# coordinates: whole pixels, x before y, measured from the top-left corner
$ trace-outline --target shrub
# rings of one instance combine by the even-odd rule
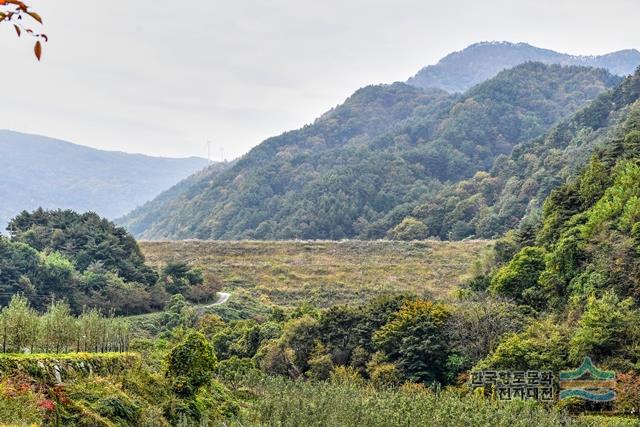
[[[502,403],[473,396],[464,396],[446,391],[437,393],[415,386],[390,389],[386,388],[381,389],[353,384],[291,380],[280,378],[267,378],[251,385],[260,395],[260,399],[253,402],[249,409],[230,420],[229,425],[276,426],[288,427],[299,426],[311,427],[330,426],[353,427],[365,426],[376,427],[396,427],[412,425],[447,427],[473,426],[512,427],[528,427],[534,425],[553,427],[593,426],[594,424],[582,423],[552,408],[547,409],[539,403],[518,401]]]
[[[167,356],[166,361],[166,374],[172,381],[175,392],[179,395],[184,396],[194,396],[197,392],[199,388],[209,383],[217,362],[213,349],[202,333],[193,331],[188,334],[182,342],[174,347]]]
[[[429,231],[427,225],[421,221],[411,217],[407,217],[399,224],[392,229],[388,234],[389,237],[394,240],[403,240],[405,241],[422,240],[426,239],[429,235]]]

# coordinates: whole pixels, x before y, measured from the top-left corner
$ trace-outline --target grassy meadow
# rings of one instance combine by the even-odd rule
[[[306,301],[321,306],[361,301],[387,292],[411,292],[421,296],[446,297],[465,279],[472,276],[492,251],[492,241],[475,240],[458,242],[423,241],[409,242],[385,241],[146,241],[140,243],[149,264],[155,266],[171,261],[184,261],[199,267],[221,279],[225,290],[244,289],[266,302],[286,306],[295,306]]]

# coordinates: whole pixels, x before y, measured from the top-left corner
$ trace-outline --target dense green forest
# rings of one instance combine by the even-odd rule
[[[438,90],[423,90],[399,83],[361,89],[342,105],[325,114],[313,124],[265,141],[222,173],[205,176],[190,185],[198,191],[183,191],[170,213],[152,204],[118,221],[142,238],[212,238],[227,239],[250,238],[262,239],[313,238],[337,239],[350,237],[383,238],[406,218],[415,204],[428,199],[447,183],[472,177],[476,172],[490,169],[498,156],[510,154],[514,146],[540,136],[552,126],[619,82],[618,78],[600,69],[527,63],[507,71],[461,95],[450,95]]]
[[[5,305],[17,293],[24,295],[36,309],[41,311],[57,299],[66,299],[73,312],[80,313],[85,307],[123,314],[130,314],[162,309],[172,294],[182,294],[192,300],[197,301],[214,297],[218,284],[204,277],[201,270],[193,269],[183,263],[169,263],[159,272],[146,265],[136,241],[126,230],[93,213],[80,214],[67,210],[47,211],[39,209],[31,213],[25,211],[13,219],[9,225],[10,238],[0,236],[0,304]]]
[[[551,190],[575,174],[587,162],[594,150],[604,145],[613,137],[622,132],[620,124],[627,118],[640,95],[640,69],[614,89],[602,95],[586,107],[551,129],[545,136],[517,145],[510,156],[502,156],[497,159],[489,172],[480,171],[473,177],[447,186],[426,201],[412,206],[408,218],[421,221],[432,236],[455,240],[473,236],[477,238],[492,238],[500,236],[512,228],[520,226],[525,227],[539,216],[543,201]]]
[[[500,259],[505,264],[484,282],[490,290],[498,294],[507,294],[516,301],[549,312],[561,310],[573,305],[578,309],[604,309],[608,303],[612,311],[599,313],[612,316],[616,309],[620,311],[619,327],[626,322],[634,322],[635,304],[638,300],[638,271],[640,216],[638,209],[640,142],[640,107],[636,103],[617,134],[601,149],[597,151],[578,175],[552,191],[544,204],[542,217],[534,226],[508,233],[501,243]],[[604,352],[603,357],[618,357],[618,363],[633,362],[637,356],[629,346],[634,342],[626,335],[633,331],[609,331],[609,337],[618,343],[589,343]]]

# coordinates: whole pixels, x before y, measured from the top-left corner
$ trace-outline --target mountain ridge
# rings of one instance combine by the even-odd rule
[[[176,157],[152,155],[143,153],[133,152],[128,152],[120,150],[111,150],[98,148],[72,142],[66,140],[37,133],[18,131],[7,128],[0,128],[0,134],[4,137],[7,135],[13,135],[17,136],[39,138],[49,144],[55,144],[64,147],[75,148],[79,150],[84,150],[88,152],[93,152],[106,153],[118,155],[147,158],[173,160],[197,160],[201,162],[206,162],[205,158],[197,156]]]
[[[636,49],[625,49],[600,55],[573,55],[533,46],[527,43],[497,42],[479,42],[447,55],[435,64],[424,67],[415,75],[408,79],[407,83],[422,88],[430,87],[439,88],[453,93],[466,91],[475,85],[493,77],[503,70],[508,69],[529,61],[541,62],[547,64],[572,65],[589,66],[606,69],[613,74],[623,76],[632,74],[640,63],[640,52]]]
[[[120,216],[150,199],[180,180],[205,167],[208,160],[196,157],[177,159],[95,149],[55,138],[18,132],[4,129],[0,131],[0,167],[4,172],[0,178],[0,197],[3,201],[0,211],[0,226],[4,227],[8,220],[23,210],[33,210],[39,207],[52,209],[67,208],[82,211],[93,211],[110,218]]]
[[[335,239],[361,237],[381,238],[407,215],[406,206],[439,190],[445,182],[471,177],[476,171],[490,168],[496,155],[509,154],[514,145],[541,135],[558,120],[572,113],[621,80],[602,69],[526,63],[507,71],[461,95],[448,95],[440,90],[424,90],[401,83],[365,87],[358,91],[344,103],[324,114],[311,125],[266,140],[223,172],[203,178],[208,182],[198,184],[198,191],[192,191],[179,203],[173,203],[175,210],[168,215],[160,209],[155,212],[141,212],[116,220],[144,239],[182,238],[219,239]]]

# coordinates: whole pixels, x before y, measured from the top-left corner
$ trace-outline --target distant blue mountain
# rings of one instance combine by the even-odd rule
[[[179,181],[207,166],[207,160],[195,157],[180,159],[155,157],[99,150],[55,139],[5,130],[0,130],[0,230],[4,231],[7,221],[23,210],[31,210],[38,207],[49,208],[70,208],[81,212],[92,211],[108,218],[118,217],[153,198]]]
[[[408,84],[423,88],[436,88],[443,89],[449,92],[464,92],[473,86],[496,76],[500,71],[514,67],[525,62],[534,61],[547,64],[576,65],[604,68],[613,74],[625,76],[633,73],[640,64],[640,52],[635,49],[629,49],[598,56],[578,56],[561,53],[546,49],[538,48],[525,43],[495,42],[480,42],[472,45],[460,51],[452,53],[440,60],[437,64],[428,66],[422,69],[413,77],[408,80]]]

